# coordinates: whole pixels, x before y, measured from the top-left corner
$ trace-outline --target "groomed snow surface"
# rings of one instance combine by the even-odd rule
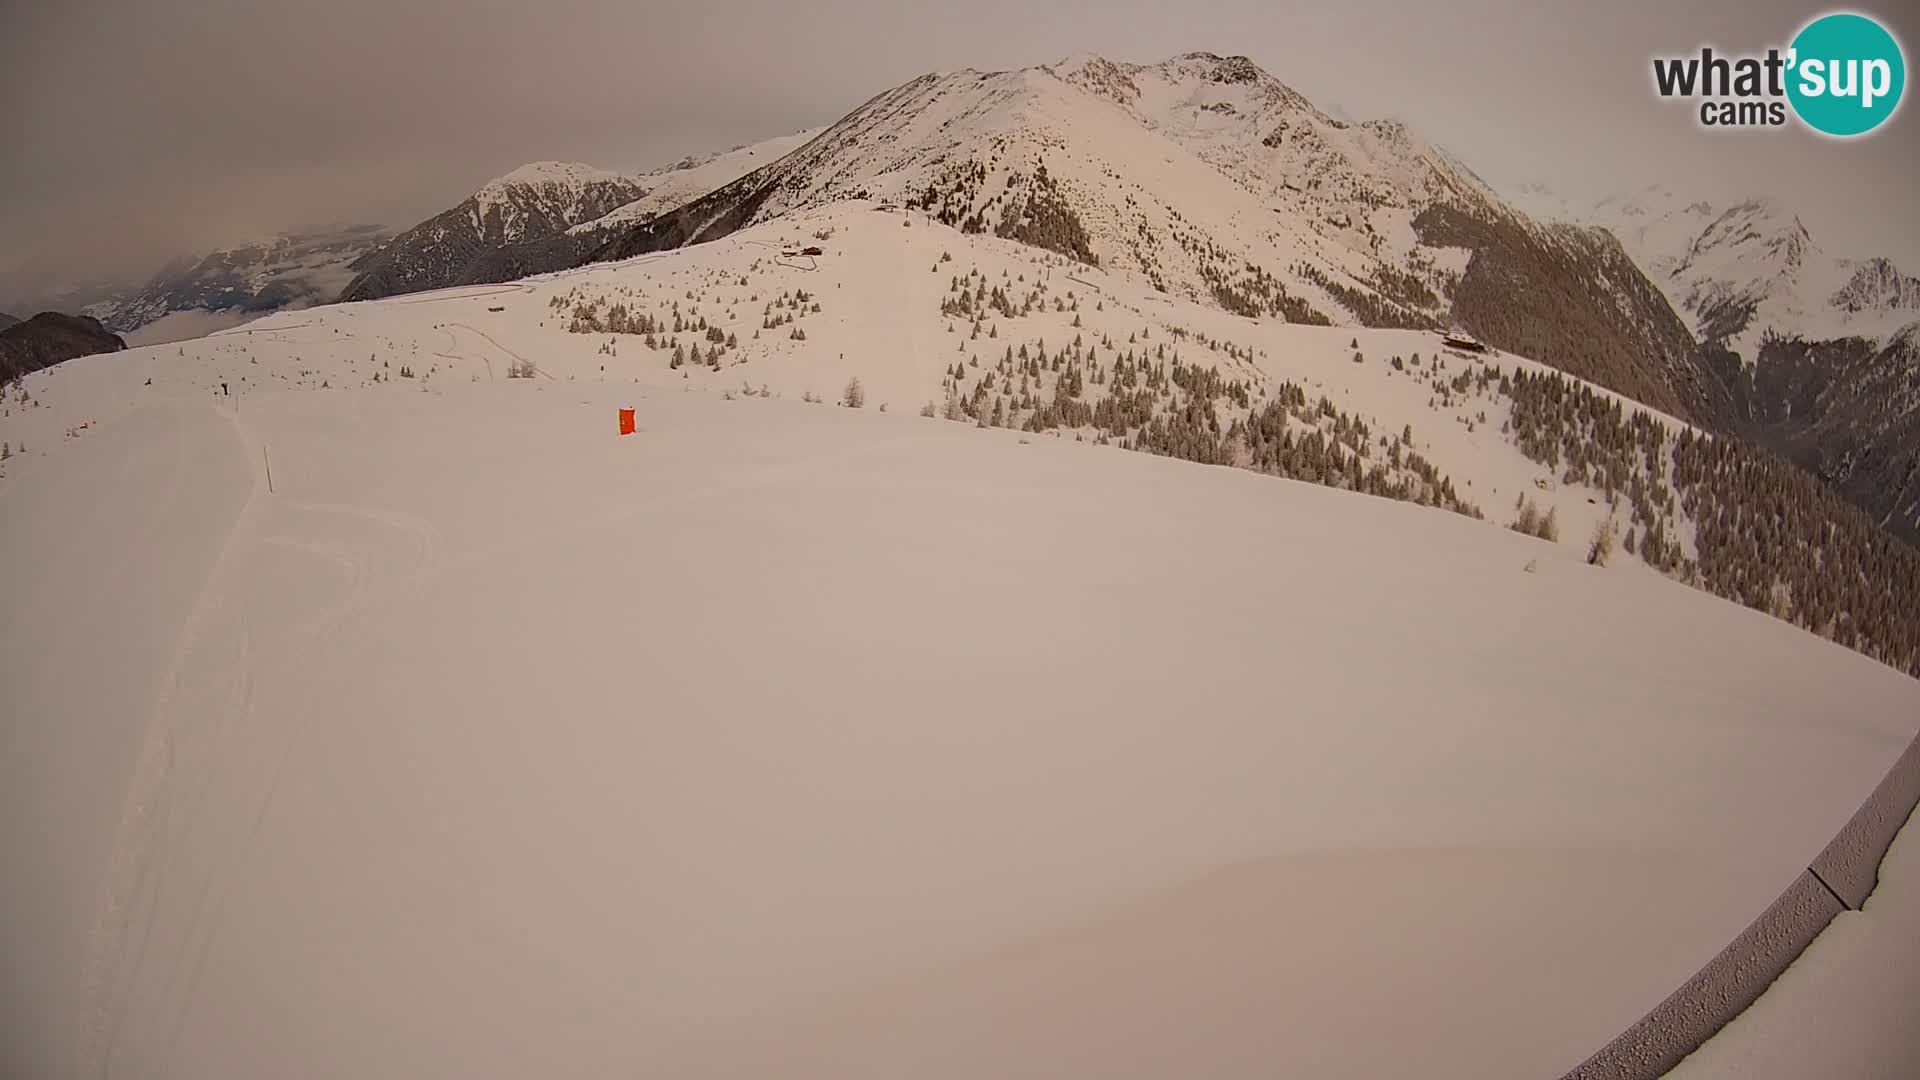
[[[1542,1077],[1570,1069],[1671,991],[1762,910],[1852,814],[1920,724],[1920,684],[1840,647],[1624,563],[1590,568],[1580,540],[1554,545],[1441,511],[1061,439],[917,418],[960,336],[942,333],[937,297],[976,258],[996,276],[1010,249],[867,211],[877,230],[842,219],[818,273],[762,266],[821,297],[807,336],[715,374],[667,371],[661,354],[557,329],[542,292],[640,283],[662,297],[745,273],[779,234],[550,281],[300,312],[202,342],[86,358],[29,378],[39,407],[12,406],[5,434],[33,445],[0,486],[0,676],[10,708],[0,734],[2,1074],[161,1077],[681,1076]],[[1510,446],[1422,411],[1428,390],[1380,362],[1397,339],[1361,332],[1371,363],[1351,363],[1350,332],[1268,327],[1169,305],[1167,318],[1258,344],[1270,375],[1307,379],[1388,427],[1423,416],[1434,459],[1503,512],[1532,476]],[[851,369],[870,382],[868,410],[717,393],[763,382],[833,394]],[[1150,302],[1123,281],[1098,280],[1117,337]],[[441,374],[359,388],[379,358]],[[513,354],[535,358],[549,378],[489,381]],[[641,432],[618,438],[614,411],[630,405]]]

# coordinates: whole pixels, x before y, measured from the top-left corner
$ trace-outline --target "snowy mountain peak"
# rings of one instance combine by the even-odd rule
[[[1270,76],[1246,56],[1238,55],[1225,57],[1202,51],[1184,54],[1157,65],[1164,69],[1175,69],[1194,72],[1214,83],[1226,84],[1259,82],[1263,80],[1272,81]]]
[[[1191,52],[1152,64],[1123,63],[1086,53],[1076,54],[1060,64],[1042,69],[1067,82],[1126,107],[1142,104],[1153,110],[1173,103],[1211,111],[1220,116],[1235,116],[1264,106],[1309,111],[1322,122],[1329,120],[1303,97],[1244,56],[1221,56],[1208,52]],[[1146,81],[1149,100],[1142,102],[1142,80]]]
[[[965,72],[924,75],[873,98],[777,166],[780,176],[749,192],[716,193],[731,203],[661,233],[679,243],[711,237],[741,224],[861,195],[931,209],[964,230],[1022,237],[1084,261],[1129,270],[1188,296],[1239,294],[1238,277],[1299,317],[1340,318],[1357,303],[1375,318],[1375,280],[1397,279],[1416,245],[1410,218],[1439,200],[1487,209],[1490,198],[1477,179],[1394,120],[1352,125],[1331,118],[1245,57],[1191,51],[1153,64],[1125,63],[1082,51],[1051,65],[1006,72]],[[1447,272],[1433,257],[1422,257],[1417,273],[1431,280],[1387,304],[1393,318],[1422,324],[1436,317],[1408,309],[1433,308]],[[1279,280],[1301,300],[1289,305],[1274,289]]]
[[[1059,77],[1068,78],[1087,68],[1103,65],[1112,66],[1112,62],[1091,51],[1080,50],[1072,53],[1063,59],[1045,67]]]
[[[591,182],[621,179],[618,175],[583,163],[551,161],[544,161],[525,164],[491,181],[481,189],[545,183],[557,183],[572,186],[580,186]]]
[[[1244,57],[1190,51],[1152,64],[1125,63],[1082,52],[1052,65],[1012,71],[926,74],[877,95],[780,161],[668,213],[645,218],[591,253],[593,261],[610,261],[718,239],[744,228],[854,200],[976,234],[1017,240],[1241,317],[1321,324],[1438,329],[1455,323],[1496,345],[1517,340],[1658,406],[1678,413],[1695,407],[1684,371],[1693,346],[1685,327],[1622,252],[1587,235],[1541,231],[1498,199],[1479,177],[1395,119],[1351,122],[1330,115]],[[1563,281],[1512,309],[1512,280]]]
[[[611,188],[638,187],[633,179],[579,163],[546,161],[525,164],[483,185],[475,194],[476,212],[483,217],[497,208],[512,205],[519,193],[532,189],[540,191],[544,199],[564,204],[577,203],[590,198],[596,192]]]
[[[1061,80],[1123,104],[1130,104],[1139,98],[1139,88],[1133,81],[1132,74],[1140,68],[1136,65],[1118,63],[1095,54],[1080,52],[1046,69]]]
[[[1886,258],[1872,258],[1858,264],[1848,283],[1832,295],[1830,302],[1836,307],[1850,313],[1908,311],[1920,309],[1920,278],[1904,275]],[[1901,332],[1911,334],[1913,327],[1908,326]]]
[[[1775,280],[1792,281],[1802,266],[1818,252],[1802,222],[1775,199],[1761,198],[1744,201],[1717,215],[1694,239],[1677,272],[1684,274],[1697,264],[1710,263],[1716,269],[1744,271],[1752,281]]]
[[[1731,203],[1717,202],[1663,183],[1605,198],[1584,209],[1568,209],[1565,219],[1609,228],[1703,338],[1721,343],[1750,363],[1757,359],[1760,343],[1767,335],[1814,340],[1853,336],[1884,340],[1920,302],[1920,285],[1882,259],[1852,260],[1828,254],[1789,206],[1773,196],[1753,195]],[[1534,191],[1525,195],[1535,207],[1548,202]]]
[[[342,301],[361,300],[453,284],[472,259],[506,246],[561,233],[572,226],[599,217],[648,193],[642,181],[581,164],[546,161],[529,163],[487,183],[460,204],[406,231],[373,256],[354,263],[356,275],[341,294]]]

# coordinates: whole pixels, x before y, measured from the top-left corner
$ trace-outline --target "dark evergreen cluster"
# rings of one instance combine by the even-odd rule
[[[1089,236],[1076,212],[1043,162],[1037,163],[1031,176],[1015,172],[1007,175],[1003,189],[982,197],[989,171],[989,163],[974,159],[949,166],[924,191],[906,201],[909,208],[924,209],[932,218],[966,233],[984,233],[990,230],[997,235],[1059,253],[1088,265],[1098,265]],[[992,221],[997,207],[998,221]]]
[[[949,167],[920,194],[907,200],[906,204],[909,209],[921,209],[938,221],[967,233],[983,233],[987,231],[985,211],[1001,196],[996,195],[984,206],[976,206],[987,176],[987,165],[976,159]]]
[[[1035,309],[1046,310],[1045,289],[1039,281],[1028,286],[1023,277],[1016,289],[1020,294],[1017,302],[1007,286],[996,284],[989,289],[984,279],[969,278],[964,282],[957,276],[953,278],[950,287],[951,296],[942,302],[941,312],[949,318],[962,318],[976,321],[990,313],[1011,319],[1032,314]]]
[[[1714,593],[1771,613],[1910,674],[1920,676],[1920,554],[1877,527],[1869,516],[1784,460],[1731,439],[1706,437],[1686,432],[1675,445],[1675,484],[1681,492],[1681,504],[1695,523],[1700,576]]]
[[[1494,347],[1530,357],[1684,419],[1708,423],[1717,413],[1693,359],[1697,346],[1689,330],[1608,233],[1565,226],[1531,229],[1521,220],[1435,203],[1414,218],[1414,231],[1428,246],[1470,249],[1473,253],[1465,272],[1453,288],[1450,316],[1462,327]]]
[[[1920,333],[1909,329],[1883,343],[1856,337],[1814,342],[1766,334],[1752,366],[1727,353],[1715,373],[1731,390],[1735,406],[1734,430],[1755,444],[1774,451],[1822,480],[1909,545],[1920,545]]]
[[[1324,289],[1367,327],[1413,329],[1440,329],[1441,323],[1432,316],[1384,298],[1376,293],[1353,287],[1332,278],[1312,264],[1302,262],[1294,266],[1294,272]]]
[[[1666,457],[1671,444],[1667,426],[1640,408],[1628,413],[1620,400],[1555,374],[1532,374],[1522,369],[1507,377],[1491,366],[1482,369],[1482,378],[1494,382],[1511,397],[1510,436],[1522,453],[1559,475],[1562,483],[1587,485],[1603,489],[1610,502],[1623,497],[1630,508],[1630,524],[1665,533],[1678,509]],[[1678,561],[1654,557],[1666,554],[1657,546],[1646,558],[1663,569],[1679,569]]]
[[[1229,312],[1247,317],[1277,316],[1288,322],[1313,325],[1331,325],[1331,320],[1304,300],[1289,293],[1282,282],[1257,264],[1245,260],[1223,248],[1198,230],[1188,227],[1184,216],[1177,210],[1170,210],[1169,233],[1197,267],[1199,275],[1216,303]]]
[[[1274,398],[1228,429],[1227,442],[1245,448],[1246,466],[1257,471],[1453,511],[1479,519],[1483,512],[1458,494],[1451,480],[1411,447],[1410,439],[1398,434],[1381,438],[1383,451],[1379,460],[1373,457],[1374,440],[1368,424],[1338,409],[1324,395],[1310,410],[1304,389],[1289,381],[1278,386]],[[1305,435],[1296,439],[1289,420],[1309,425]]]
[[[1230,274],[1219,269],[1220,261],[1211,257],[1201,263],[1201,274],[1216,302],[1227,311],[1248,317],[1277,316],[1290,323],[1331,326],[1331,320],[1303,299],[1289,294],[1281,282],[1259,266],[1246,262],[1244,273]]]
[[[1324,396],[1310,400],[1304,387],[1289,382],[1261,391],[1264,381],[1223,372],[1217,364],[1199,364],[1181,358],[1181,343],[1196,344],[1245,371],[1255,358],[1253,349],[1170,326],[1166,341],[1152,342],[1146,327],[1119,344],[1104,334],[1094,341],[1078,333],[1067,346],[1051,350],[1045,341],[1003,346],[998,360],[984,361],[978,353],[950,365],[942,382],[948,398],[944,410],[929,402],[921,414],[1033,432],[1070,431],[1104,444],[1202,463],[1227,465],[1482,517],[1480,510],[1460,496],[1450,479],[1412,448],[1412,431],[1377,436],[1365,419],[1345,413]],[[980,331],[987,313],[1011,305],[1002,286],[989,286],[976,270],[955,278],[941,310],[948,315],[973,318],[972,331],[960,348],[998,331]],[[1044,286],[1033,292],[1034,306],[1045,309]],[[1074,310],[1055,297],[1055,311]]]
[[[1091,248],[1090,238],[1077,214],[1043,164],[1036,166],[1024,203],[1008,201],[996,231],[998,235],[1062,254],[1088,265],[1097,266],[1098,260]],[[1010,177],[1009,188],[1015,183]]]
[[[1410,308],[1424,310],[1437,310],[1441,305],[1440,298],[1420,275],[1382,264],[1377,270],[1369,283],[1375,291],[1387,299]]]
[[[690,364],[719,370],[725,353],[739,349],[739,336],[700,312],[709,295],[708,288],[687,291],[684,299],[674,300],[660,311],[646,311],[638,305],[644,295],[625,288],[614,291],[625,299],[585,293],[576,288],[549,298],[551,310],[568,315],[567,329],[573,333],[614,335],[600,350],[604,354],[617,356],[617,338],[622,335],[636,336],[647,349],[669,353],[668,367],[678,370]],[[814,294],[803,289],[784,291],[764,302],[761,330],[788,328],[788,338],[805,341],[805,333],[795,322],[823,309]],[[726,310],[715,317],[736,322],[734,303],[761,301],[758,293],[721,294],[717,304]],[[748,289],[748,278],[729,274],[708,283],[723,288]]]
[[[650,335],[664,332],[663,328],[651,314],[643,312],[636,313],[623,303],[615,303],[607,307],[606,313],[601,313],[602,300],[575,302],[568,328],[573,333],[604,333]],[[680,332],[686,329],[676,312],[674,332]],[[704,331],[706,326],[703,318],[699,329]]]
[[[1663,421],[1562,375],[1518,372],[1497,382],[1512,397],[1511,435],[1524,454],[1569,479],[1597,486],[1632,508],[1623,547],[1648,563],[1711,593],[1786,620],[1907,673],[1920,676],[1920,554],[1877,527],[1871,518],[1791,463],[1734,438],[1703,435],[1686,428],[1675,438]],[[1682,537],[1683,521],[1692,523],[1692,555]]]

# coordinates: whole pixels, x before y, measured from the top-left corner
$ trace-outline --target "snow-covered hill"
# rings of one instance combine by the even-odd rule
[[[540,162],[524,165],[485,184],[460,204],[396,236],[379,250],[352,264],[356,274],[339,295],[342,300],[368,299],[446,286],[459,280],[470,263],[502,247],[559,234],[573,226],[598,217],[645,194],[646,189],[639,180],[576,163]]]
[[[1547,367],[1506,354],[1453,354],[1431,332],[1258,322],[1029,245],[845,200],[742,229],[714,243],[546,277],[280,314],[207,339],[78,360],[29,376],[1,411],[1,676],[19,721],[0,727],[0,945],[20,973],[1,1004],[19,1071],[252,1076],[591,1074],[1160,1075],[1197,1065],[1210,1075],[1554,1074],[1576,1064],[1722,947],[1832,835],[1916,729],[1920,683],[1790,625],[1672,582],[1637,555],[1587,564],[1595,525],[1705,557],[1717,540],[1671,416],[1636,420],[1635,471],[1609,503],[1611,456],[1543,463],[1548,413],[1608,419],[1618,397],[1574,398]],[[1503,528],[1527,498],[1559,521],[1557,543]],[[618,408],[638,410],[639,434],[615,435]]]

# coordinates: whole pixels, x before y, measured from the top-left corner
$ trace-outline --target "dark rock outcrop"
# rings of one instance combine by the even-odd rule
[[[404,232],[377,250],[351,264],[356,275],[339,296],[344,303],[486,281],[500,281],[578,263],[584,244],[567,235],[568,228],[595,219],[646,194],[646,189],[634,179],[558,163],[542,163],[517,170],[488,184],[460,204]],[[521,255],[508,254],[507,250],[525,247]]]
[[[9,383],[27,374],[77,357],[126,349],[126,342],[92,317],[67,315],[55,312],[43,312],[25,321],[0,329],[0,383]]]
[[[1877,524],[1911,544],[1920,545],[1920,324],[1914,324],[1882,346],[1862,337],[1810,342],[1795,338],[1769,338],[1762,343],[1756,364],[1726,372],[1738,410],[1736,429],[1751,442],[1781,454],[1870,515]]]

